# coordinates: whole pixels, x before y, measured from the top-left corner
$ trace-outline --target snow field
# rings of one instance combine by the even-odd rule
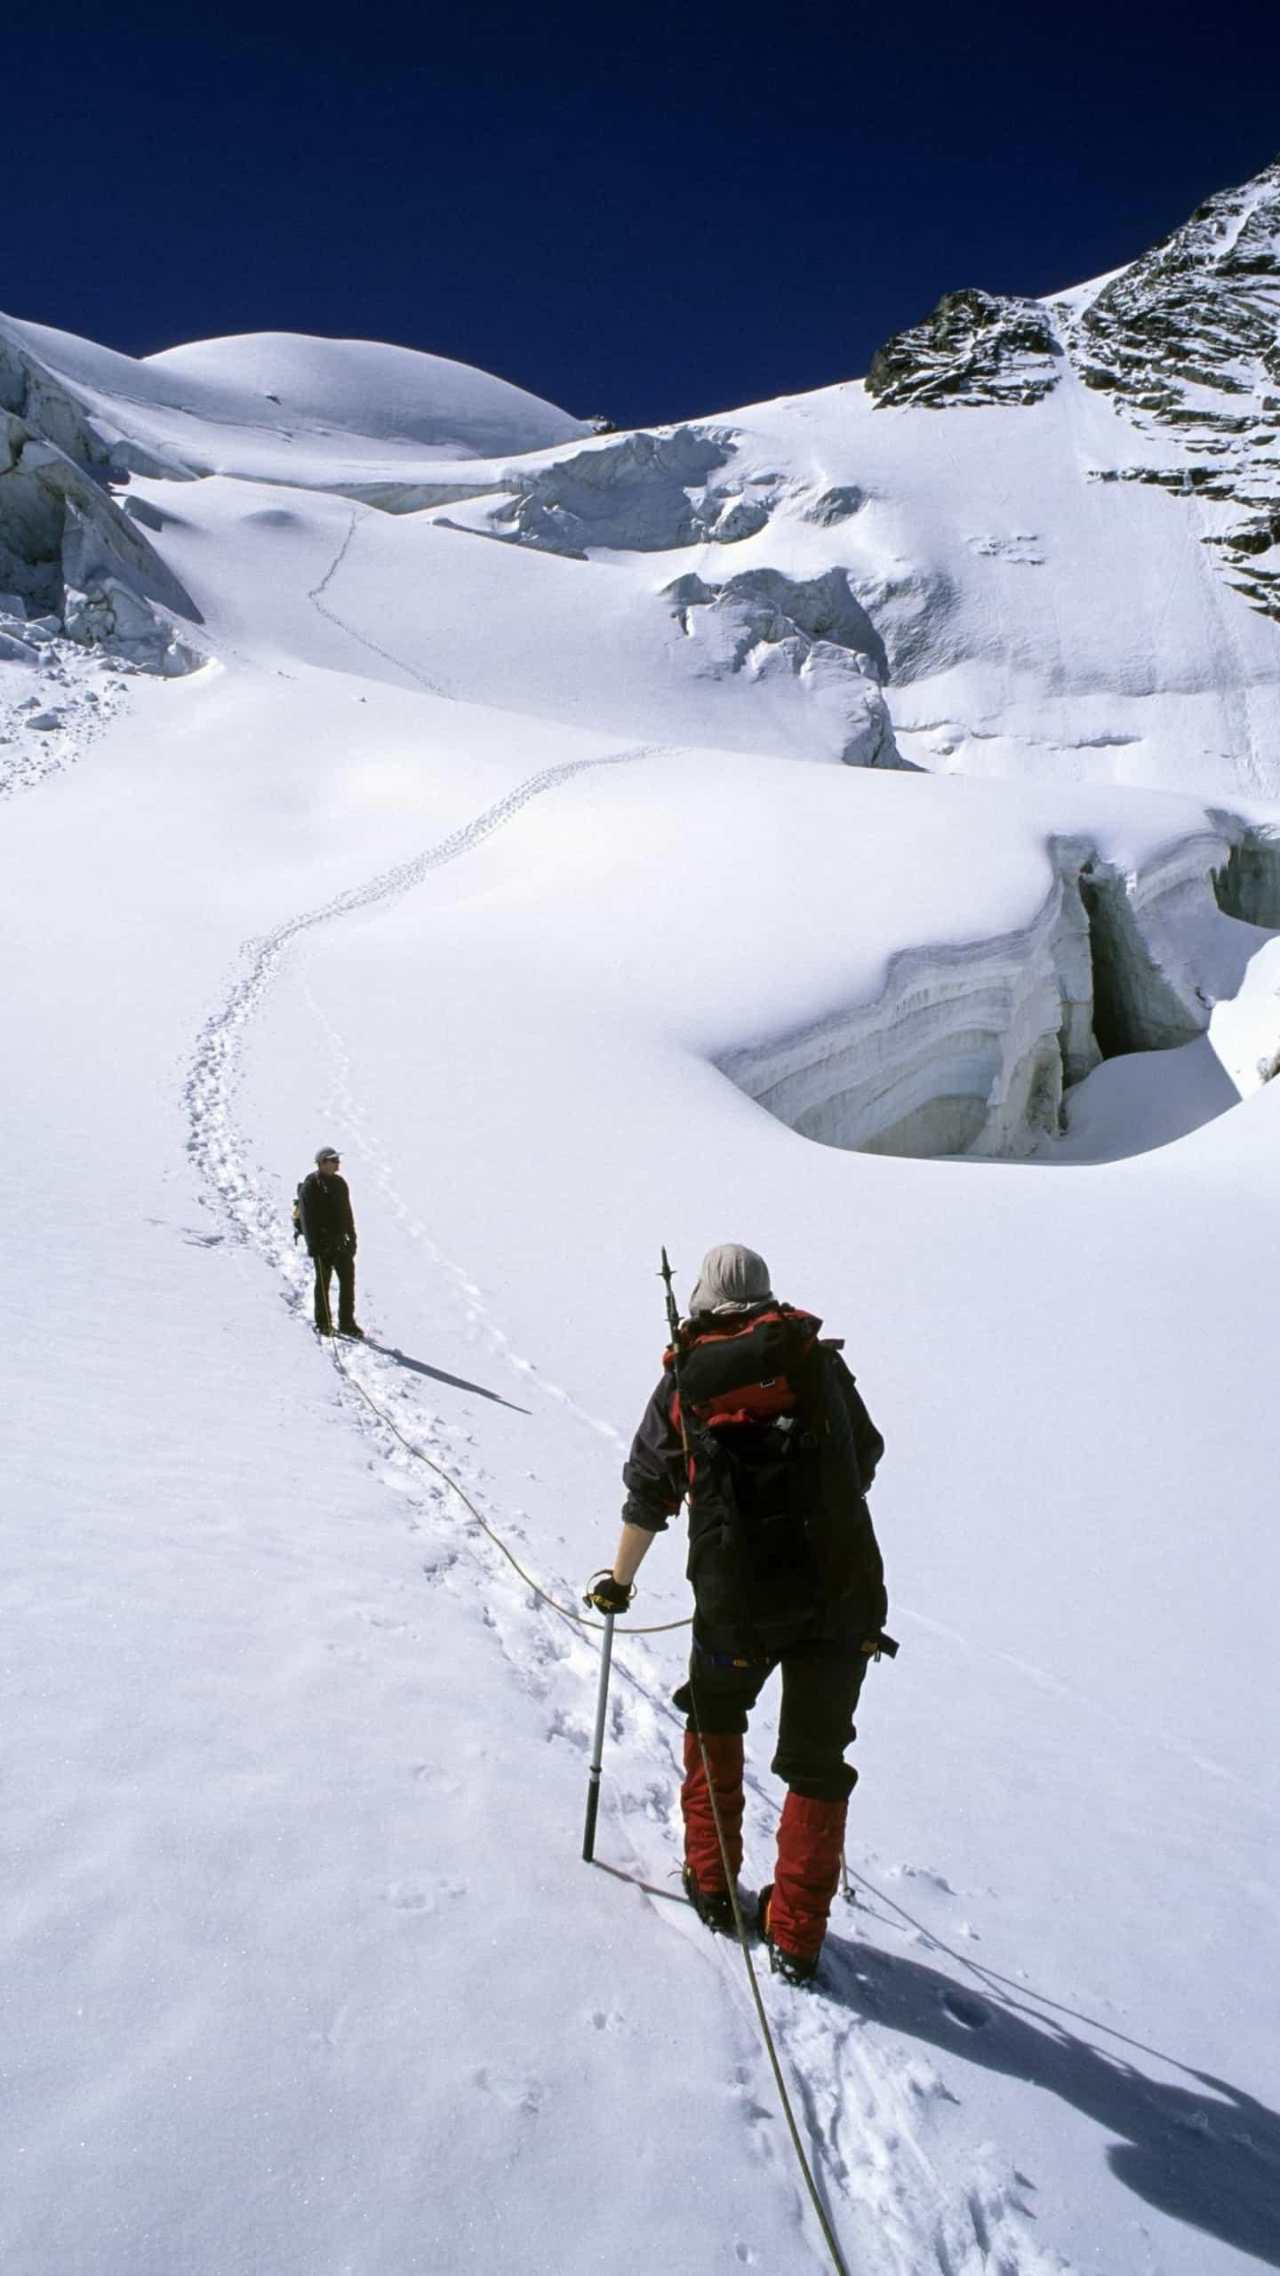
[[[1208,1673],[1189,1696],[1181,1641],[1182,1587],[1175,1574],[1162,1601],[1151,1602],[1152,1533],[1163,1501],[1185,1512],[1187,1453],[1171,1418],[1195,1399],[1194,1358],[1169,1317],[1170,1271],[1195,1278],[1205,1259],[1171,1264],[1167,1228],[1183,1218],[1178,1202],[1145,1208],[1121,1185],[1116,1202],[1125,1260],[1090,1372],[1097,1381],[1080,1429],[1087,1482],[1049,1477],[1037,1444],[1038,1420],[1011,1433],[1011,1417],[1041,1414],[1045,1359],[1034,1321],[1092,1315],[1089,1294],[1114,1238],[1095,1191],[1053,1231],[1061,1212],[1057,1179],[1051,1188],[1034,1172],[972,1166],[958,1173],[973,1190],[979,1223],[959,1242],[941,1165],[863,1164],[821,1151],[807,1166],[808,1206],[798,1203],[786,1172],[755,1160],[736,1179],[726,1162],[727,1139],[690,1150],[688,1130],[714,1126],[707,1074],[646,1047],[642,1033],[603,1037],[572,979],[550,1002],[547,970],[525,970],[530,993],[519,992],[511,953],[490,958],[496,909],[482,889],[478,904],[486,911],[484,944],[468,944],[480,967],[472,979],[456,937],[448,951],[430,925],[415,956],[405,932],[412,934],[409,903],[360,925],[394,929],[382,954],[369,940],[341,950],[318,934],[311,947],[321,961],[286,1014],[271,1016],[258,1048],[270,1077],[253,1080],[263,1121],[281,1083],[307,1082],[317,1059],[336,1070],[330,1116],[354,1133],[368,1209],[386,1226],[375,1248],[380,1280],[408,1228],[414,1240],[397,1317],[413,1316],[416,1304],[438,1334],[439,1300],[423,1308],[416,1272],[433,1243],[417,1207],[387,1197],[384,1140],[366,1154],[366,1130],[386,1127],[419,1080],[414,1070],[448,1068],[448,1112],[429,1089],[394,1150],[416,1165],[413,1191],[445,1194],[452,1223],[466,1215],[466,1252],[489,1269],[451,1276],[465,1303],[467,1343],[439,1364],[474,1380],[476,1346],[498,1353],[481,1302],[484,1284],[537,1287],[535,1258],[590,1256],[592,1277],[625,1299],[626,1348],[636,1357],[610,1366],[583,1323],[594,1318],[589,1298],[559,1298],[528,1317],[522,1347],[549,1349],[553,1388],[565,1379],[555,1346],[592,1352],[585,1423],[560,1438],[548,1473],[514,1471],[498,1506],[517,1495],[543,1547],[559,1544],[572,1509],[579,1572],[606,1555],[618,1451],[602,1439],[613,1383],[625,1366],[646,1387],[661,1334],[635,1260],[668,1238],[679,1256],[687,1218],[740,1226],[749,1195],[784,1193],[780,1209],[794,1253],[799,1219],[809,1301],[823,1305],[823,1283],[862,1288],[870,1277],[865,1252],[891,1237],[899,1215],[879,1203],[842,1233],[837,1198],[822,1191],[826,1165],[846,1193],[850,1174],[912,1180],[912,1215],[920,1254],[909,1297],[871,1269],[884,1370],[880,1381],[859,1354],[859,1304],[837,1322],[850,1330],[855,1363],[908,1471],[877,1493],[877,1512],[894,1543],[898,1601],[906,1604],[911,1661],[930,1650],[913,1634],[917,1579],[927,1602],[947,1601],[956,1626],[936,1641],[922,1705],[901,1698],[900,1669],[880,1671],[864,1717],[860,1758],[867,1778],[855,1804],[854,1839],[889,1857],[909,1853],[911,1824],[927,1823],[948,1863],[944,1876],[988,1896],[992,1826],[1018,1858],[1015,1944],[1037,1986],[1077,1984],[1082,1958],[1097,1976],[1070,2001],[1117,2016],[1109,1990],[1108,1948],[1126,1922],[1141,1948],[1162,1888],[1198,1883],[1204,1893],[1185,1946],[1172,1932],[1158,2001],[1186,2009],[1185,1971],[1207,1918],[1248,1900],[1206,1858],[1263,1861],[1269,1837],[1236,1780],[1250,1776],[1240,1760],[1232,1663],[1245,1692],[1266,1682],[1267,1622],[1252,1630],[1257,1669],[1251,1675],[1248,1619],[1240,1623],[1240,1568],[1197,1571],[1197,1633]],[[1167,2192],[1146,2148],[1165,2111],[1209,2122],[1196,2104],[1138,2088],[1117,2101],[1090,2086],[1095,2113],[1100,2101],[1139,2139],[1132,2166],[1161,2203]],[[1247,1390],[1252,1337],[1264,1332],[1263,1317],[1216,1323],[1224,1369],[1239,1353],[1240,1395],[1209,1422],[1219,1460],[1239,1462],[1236,1438],[1248,1438],[1253,1394]],[[951,1433],[967,1467],[982,1442],[982,1477],[963,1487],[947,1512],[945,1554],[932,1523],[924,1518]],[[572,1112],[547,1114],[547,1065],[569,1057],[573,1021],[583,1020],[584,1079],[572,1091]],[[973,1729],[958,1792],[953,1754],[936,1761],[941,1698],[954,1716],[957,1687]],[[509,1048],[498,1059],[470,1054],[466,1043],[506,989]],[[646,1617],[668,1617],[676,1546],[660,1550],[646,1567]],[[930,1351],[930,1323],[963,1316],[974,1325],[974,1349]],[[378,974],[448,973],[444,994],[425,986],[410,1007]],[[1106,2055],[1076,2055],[1064,2066],[1040,2058],[1056,2082],[1081,2075],[1106,2082]],[[945,1988],[933,1983],[920,2021],[952,2052],[970,2027],[931,2021]],[[734,1159],[745,1151],[741,1102],[713,1077],[716,1112],[734,1129]],[[1037,1526],[1022,1542],[1009,1532],[1008,1511],[1026,1505],[1028,1476],[1035,1479]],[[1144,1694],[1139,1708],[1129,1684],[1131,1625],[1145,1636]],[[990,1591],[1015,1606],[1017,1634],[990,1636]],[[508,1433],[525,1427],[504,1413],[487,1415],[485,1454],[491,1459]],[[513,1190],[499,1163],[518,1128],[524,1173]],[[954,1935],[955,1903],[941,1903],[919,1933]],[[756,1118],[752,1137],[763,1147],[800,1143]],[[1119,1368],[1132,1388],[1132,1403],[1118,1413],[1107,1394]],[[1271,1099],[1218,1127],[1237,1142]],[[1050,1282],[1046,1292],[1013,1266],[1015,1255],[1035,1258]],[[1213,2216],[1233,2234],[1243,2217],[1214,2192]],[[1059,2167],[1057,2217],[1083,2186]],[[596,802],[602,778],[588,778],[558,795]],[[895,1371],[888,1354],[901,1334],[901,1412],[895,1429]],[[1216,1713],[1224,1752],[1237,1768],[1227,1773],[1205,1734]],[[1071,1528],[1070,1566],[1041,1549]],[[1087,1857],[1085,1917],[1097,1921],[1097,1940],[1081,1929],[1081,1859]],[[1017,1786],[1011,1795],[1007,1732],[1020,1734]],[[512,828],[522,834],[546,818],[547,806],[528,808]],[[475,1177],[478,1135],[494,1158],[489,1178]],[[1053,1795],[1055,1823],[1047,1826],[1038,1807],[1041,1778]],[[930,1286],[921,1258],[946,1259],[942,1286]],[[1204,2029],[1224,1992],[1220,1976],[1199,2013]],[[576,1559],[558,1554],[554,1579],[569,1586]],[[1252,1934],[1266,1942],[1267,1907],[1253,1915]],[[931,1231],[921,1207],[931,1184],[937,1190]],[[522,1213],[523,1196],[540,1196],[536,1225]],[[917,1383],[928,1382],[928,1422],[921,1421]],[[674,1195],[662,1164],[679,1162],[679,1190]],[[768,1848],[758,1835],[755,1869],[768,1872]],[[1268,1499],[1260,1474],[1253,1503],[1260,1518]],[[591,1464],[579,1486],[575,1443]],[[472,1150],[466,1162],[452,1141],[463,1132]],[[589,1724],[588,1697],[578,1703],[584,1741]],[[1139,1376],[1132,1360],[1135,1341],[1147,1356]],[[1135,1794],[1157,1796],[1134,1817]],[[778,1242],[753,1225],[768,1254]],[[607,798],[630,778],[608,778]],[[1148,1979],[1159,1957],[1143,1949]],[[1063,1920],[1063,1889],[1077,1894]]]
[[[78,760],[92,746],[105,722],[115,713],[126,691],[126,673],[56,637],[41,646],[31,663],[7,661],[0,683],[0,802],[14,796]]]
[[[579,1863],[595,1642],[530,1597],[438,1472],[449,1475],[562,1603],[613,1547],[623,1453],[662,1349],[660,1243],[687,1282],[710,1240],[746,1238],[839,1334],[890,1445],[875,1503],[904,1653],[868,1675],[849,1838],[857,1904],[838,1908],[825,1987],[808,2000],[765,1986],[818,2171],[852,2267],[957,2276],[1111,2268],[1206,2276],[1276,2259],[1274,1637],[1268,1356],[1274,1342],[1276,1085],[1152,1153],[1078,1167],[877,1158],[812,1143],[760,1108],[720,1067],[883,995],[899,956],[1028,940],[1053,886],[1053,842],[1082,833],[1144,890],[1220,829],[1204,803],[1272,824],[1275,675],[1269,628],[1218,587],[1181,506],[1091,473],[1151,444],[1071,386],[1028,414],[874,414],[857,388],[736,415],[707,490],[613,513],[612,483],[468,434],[408,430],[424,375],[389,352],[218,342],[138,366],[42,334],[41,349],[120,437],[159,552],[199,606],[214,663],[182,683],[127,683],[96,741],[72,733],[63,770],[16,775],[0,848],[6,946],[4,1130],[15,1184],[12,1516],[3,1581],[13,1777],[2,1807],[20,1900],[5,1921],[14,2174],[0,2226],[22,2276],[404,2276],[412,2270],[820,2268],[736,1953],[708,1940],[677,1897],[680,1634],[619,1645],[599,1849],[608,1874]],[[1204,996],[1209,1040],[1095,1071],[1059,1160],[1186,1130],[1220,1079],[1250,1089],[1274,1036],[1274,942],[1198,899],[1150,890],[1166,963]],[[899,746],[945,779],[841,769],[835,662],[727,586],[755,570],[809,589],[838,565],[884,644]],[[316,1348],[287,1203],[320,1140],[342,1146],[360,1229],[361,1349]],[[497,505],[374,513],[351,486],[452,479],[457,447]],[[768,1877],[775,1796],[768,1698],[752,1733],[748,1875]],[[638,1614],[678,1620],[688,1606],[678,1534],[648,1560]],[[582,559],[531,546],[560,497],[608,509]],[[720,592],[678,626],[666,587],[687,575]]]
[[[185,1171],[179,1067],[217,950],[155,964],[157,912],[113,932],[108,919],[137,809],[115,797],[113,829],[26,804],[25,877],[9,878],[11,913],[32,909],[19,1048],[26,1077],[9,1138],[47,1172],[28,1221],[34,1302],[9,1380],[23,1423],[12,1476],[21,1521],[9,1535],[7,1676],[20,1762],[6,1811],[25,1902],[7,1926],[14,2060],[10,2083],[25,2178],[5,2217],[11,2265],[66,2268],[482,2266],[503,2241],[547,2265],[561,2246],[563,2204],[581,2195],[586,2113],[581,2075],[607,2013],[625,2039],[627,2076],[674,2120],[663,2173],[680,2198],[669,2245],[710,2265],[785,2264],[798,2220],[787,2188],[767,2194],[736,2241],[704,2184],[704,2108],[733,2066],[714,1978],[655,2001],[647,1952],[617,1952],[614,1907],[574,1923],[574,1993],[563,1977],[564,1922],[547,1889],[551,1825],[576,1860],[584,1764],[572,1750],[548,1786],[537,1699],[561,1648],[485,1566],[450,1581],[459,1527],[341,1417],[292,1315],[273,1300],[259,1257],[204,1211]],[[582,2252],[597,2261],[618,2218],[653,2237],[651,2161],[642,2156],[633,2182],[574,2212]],[[43,854],[81,879],[76,900],[36,927]],[[449,1923],[462,1909],[476,1920],[470,1960],[460,1969]],[[532,2197],[509,2186],[522,2156],[541,2177]],[[464,1689],[459,1673],[477,1647],[487,1674]],[[89,938],[98,944],[92,994],[80,965]],[[52,1017],[60,1019],[58,1053],[40,1050]]]

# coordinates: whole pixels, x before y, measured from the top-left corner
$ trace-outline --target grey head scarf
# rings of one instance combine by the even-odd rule
[[[690,1316],[748,1308],[772,1296],[769,1267],[759,1254],[742,1245],[727,1243],[712,1247],[704,1258],[688,1304]]]

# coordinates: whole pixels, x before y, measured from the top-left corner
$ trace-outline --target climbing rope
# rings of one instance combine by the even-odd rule
[[[734,1874],[730,1864],[717,1796],[700,1728],[698,1741],[737,1933],[761,2033],[799,2169],[837,2276],[849,2276],[848,2268],[820,2192],[802,2139],[758,1982]],[[407,1436],[345,1364],[343,1353],[334,1345],[331,1353],[336,1369],[378,1422],[413,1458],[432,1472],[455,1496],[534,1596],[564,1619],[584,1629],[605,1633],[605,1623],[588,1619],[574,1608],[561,1604],[530,1575],[502,1537],[477,1508],[456,1477]],[[672,1622],[616,1629],[617,1633],[643,1635],[672,1632],[693,1625],[690,1617]]]
[[[478,1509],[454,1475],[425,1452],[403,1432],[346,1365],[342,1354],[335,1344],[331,1352],[337,1370],[377,1420],[415,1460],[423,1464],[449,1488],[534,1596],[565,1620],[585,1629],[603,1633],[605,1623],[587,1618],[573,1607],[564,1605],[548,1593],[524,1567],[506,1542]],[[648,1635],[672,1632],[692,1625],[691,1616],[670,1622],[640,1626],[616,1627],[616,1634]]]
[[[837,2276],[850,2276],[836,2233],[819,2192],[810,2160],[803,2144],[758,1981],[738,1892],[736,1876],[729,1857],[719,1805],[698,1713],[696,1691],[691,1674],[690,1680],[698,1744],[737,1935],[745,1964],[762,2038],[769,2058],[779,2098],[799,2167]]]

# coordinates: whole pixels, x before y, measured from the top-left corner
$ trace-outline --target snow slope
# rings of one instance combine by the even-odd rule
[[[248,335],[181,346],[138,360],[40,325],[4,319],[7,336],[29,351],[118,446],[117,463],[122,471],[154,459],[171,477],[223,472],[305,484],[313,469],[326,489],[341,485],[348,469],[366,479],[407,475],[436,462],[542,449],[590,432],[586,424],[505,381],[442,357],[380,343],[318,339],[289,334]]]
[[[623,1454],[664,1341],[656,1253],[665,1240],[685,1285],[711,1240],[747,1238],[847,1344],[889,1449],[875,1502],[903,1654],[864,1693],[848,1865],[820,1992],[764,1991],[820,2182],[852,2270],[1201,2275],[1280,2264],[1272,1404],[1280,1027],[1276,625],[1228,584],[1187,509],[1152,485],[1089,479],[1146,444],[1071,374],[1035,402],[885,409],[855,386],[644,437],[584,441],[575,421],[397,351],[327,343],[211,343],[136,365],[25,325],[26,422],[71,398],[115,461],[107,480],[192,609],[203,668],[162,680],[57,629],[0,670],[12,1314],[4,1622],[10,1773],[0,1808],[15,1897],[3,1920],[9,2161],[0,2258],[22,2276],[408,2276],[409,2271],[822,2268],[736,1952],[706,1938],[677,1894],[680,1631],[619,1642],[597,1871],[577,1859],[597,1643],[519,1580],[475,1513],[562,1607],[612,1548]],[[358,1213],[365,1347],[317,1349],[287,1201],[320,1141],[341,1145]],[[753,1728],[748,1873],[765,1879],[776,1796],[768,1706]],[[678,1622],[689,1608],[675,1534],[648,1561],[636,1619]],[[424,505],[433,462],[458,490]]]

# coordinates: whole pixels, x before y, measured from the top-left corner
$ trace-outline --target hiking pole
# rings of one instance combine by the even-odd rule
[[[603,1748],[613,1639],[614,1615],[611,1611],[605,1615],[596,1716],[591,1761],[582,1854],[584,1862],[593,1862],[595,1835],[598,1811]]]
[[[614,1613],[605,1614],[601,1663],[582,1855],[585,1862],[592,1862],[599,1803],[599,1794],[613,1638]],[[674,1342],[678,1332],[679,1317],[672,1285],[672,1270],[664,1246],[662,1250],[661,1277],[665,1280],[668,1317]],[[687,1440],[682,1416],[681,1431],[687,1459]]]

